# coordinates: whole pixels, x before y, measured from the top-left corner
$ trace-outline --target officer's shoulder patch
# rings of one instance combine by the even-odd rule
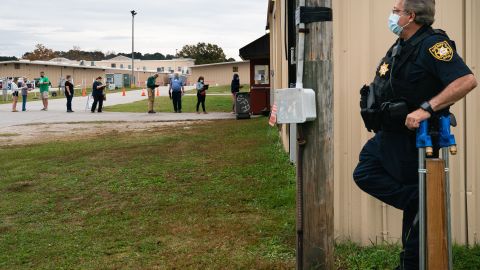
[[[452,48],[449,43],[445,40],[446,41],[439,42],[430,47],[429,50],[433,57],[437,59],[438,60],[448,62],[452,60],[454,52]]]

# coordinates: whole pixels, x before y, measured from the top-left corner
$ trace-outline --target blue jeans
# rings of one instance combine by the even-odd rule
[[[26,111],[26,105],[27,99],[27,95],[22,95],[22,111]]]
[[[73,90],[71,93],[71,95],[68,95],[67,91],[66,93],[65,91],[65,97],[66,95],[67,102],[66,107],[67,105],[67,111],[72,111],[72,101],[74,94]]]

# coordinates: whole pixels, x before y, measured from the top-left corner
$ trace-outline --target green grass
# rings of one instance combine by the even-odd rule
[[[394,269],[400,264],[399,255],[401,251],[401,246],[397,244],[391,244],[373,245],[365,247],[362,247],[350,241],[347,241],[342,243],[338,243],[335,248],[335,263],[336,269],[362,270],[375,269],[380,269],[385,270],[390,269]],[[480,246],[475,246],[471,248],[468,248],[464,246],[453,246],[453,262],[455,270],[476,270],[480,269]]]
[[[15,133],[0,133],[0,137],[13,137],[18,136],[21,134]]]
[[[276,129],[268,128],[265,117],[242,121],[222,121],[193,123],[163,128],[150,128],[148,132],[126,133],[113,132],[80,140],[10,147],[0,149],[0,257],[0,269],[295,269],[295,186],[294,171],[280,145]],[[399,245],[378,245],[362,247],[350,242],[336,244],[336,269],[391,269],[398,266]],[[454,269],[467,270],[480,269],[480,247],[454,247]]]
[[[231,96],[217,96],[207,95],[205,104],[207,112],[230,112],[232,109],[232,100]],[[145,113],[147,110],[147,100],[142,100],[136,102],[125,104],[104,107],[104,111],[117,112],[138,112]],[[160,96],[155,98],[154,110],[158,112],[173,112],[173,106],[172,102],[168,97],[164,97]],[[182,101],[182,112],[196,112],[197,96],[183,96]],[[202,111],[200,104],[199,110]]]
[[[131,133],[113,133],[76,141],[47,143],[1,149],[0,180],[0,269],[294,269],[294,170],[278,142],[277,130],[268,127],[265,117],[246,121],[225,121],[194,123],[184,126],[151,129],[147,132]]]
[[[209,86],[209,89],[207,90],[207,94],[214,94],[212,93],[219,94],[231,94],[231,90],[230,85],[224,85],[222,86]],[[249,88],[250,88],[249,84],[242,84],[241,87],[240,91],[245,92],[249,92]],[[186,91],[186,93],[196,93],[197,89],[193,89],[191,90]]]

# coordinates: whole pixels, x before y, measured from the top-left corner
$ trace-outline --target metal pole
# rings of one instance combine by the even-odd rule
[[[419,237],[420,243],[419,247],[420,265],[420,270],[426,270],[426,232],[425,228],[426,224],[425,191],[425,181],[426,177],[425,160],[425,148],[418,148],[419,158],[419,165],[418,169],[419,177]]]
[[[442,156],[445,163],[445,191],[447,218],[447,242],[449,266],[449,270],[453,269],[452,239],[451,232],[451,217],[450,194],[450,189],[449,166],[449,149],[448,147],[444,147],[443,149],[442,147]]]
[[[134,81],[134,17],[137,13],[136,14],[135,10],[133,10],[131,11],[132,17],[132,68],[131,81],[131,85],[130,85],[133,89]]]

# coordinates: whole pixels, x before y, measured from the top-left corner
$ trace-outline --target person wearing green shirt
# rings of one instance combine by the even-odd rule
[[[148,102],[148,113],[151,114],[156,113],[154,110],[155,88],[159,87],[160,86],[156,84],[156,79],[158,78],[159,74],[157,73],[154,75],[149,77],[147,81]]]
[[[49,85],[50,83],[48,77],[46,77],[43,71],[41,72],[40,73],[40,78],[38,83],[39,85],[40,91],[40,95],[42,99],[43,104],[44,108],[40,110],[45,111],[49,110],[48,109],[48,105],[49,89]]]

